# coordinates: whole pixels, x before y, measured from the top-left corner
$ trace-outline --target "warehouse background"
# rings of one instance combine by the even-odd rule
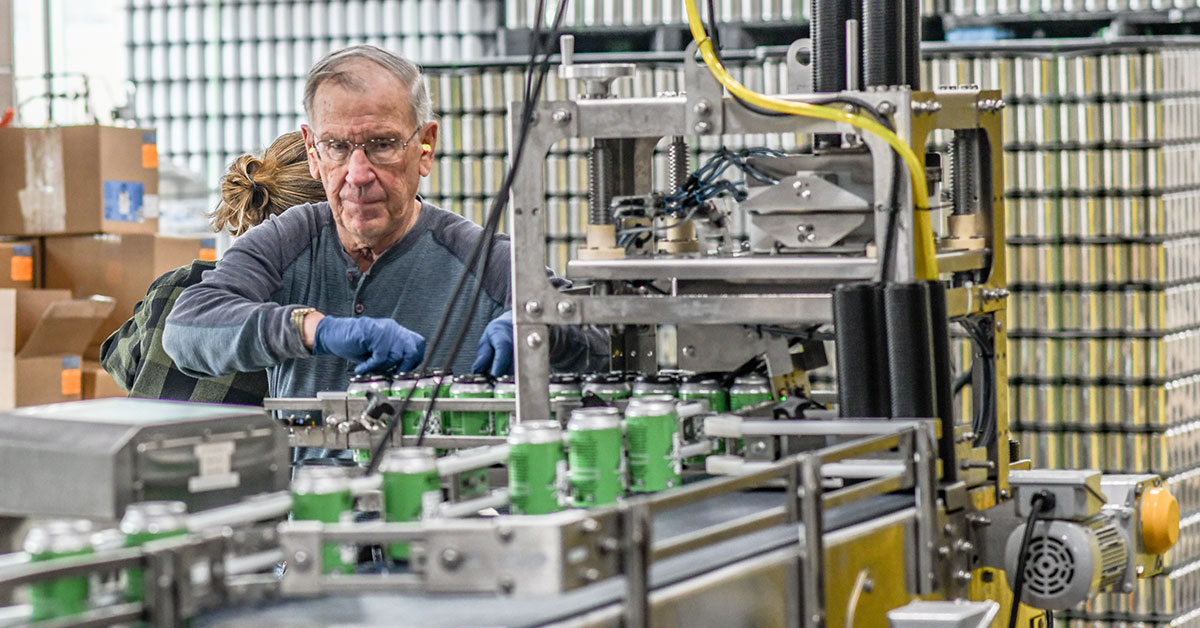
[[[1066,618],[1072,625],[1186,625],[1200,617],[1200,380],[1200,121],[1200,4],[1191,0],[933,0],[926,2],[924,87],[966,84],[1003,90],[1005,99],[1005,169],[1009,244],[1011,401],[1014,431],[1036,466],[1163,473],[1186,514],[1169,573],[1141,582],[1133,595],[1106,595]],[[202,233],[217,182],[232,157],[259,149],[303,120],[300,104],[304,76],[314,58],[347,44],[370,43],[402,52],[424,63],[442,126],[438,166],[421,190],[433,202],[479,221],[507,166],[507,106],[520,90],[520,65],[536,21],[531,0],[174,0],[13,2],[16,24],[15,100],[22,125],[129,122],[156,131],[163,232]],[[689,39],[677,0],[572,0],[566,22],[581,52],[611,52],[639,64],[636,77],[616,83],[621,95],[648,96],[682,89],[677,53]],[[783,92],[782,46],[806,33],[807,2],[800,0],[726,0],[719,4],[728,61],[734,74],[756,91]],[[586,199],[586,144],[564,141],[547,162],[549,264],[560,271],[583,236]],[[156,267],[124,281],[141,291],[155,274],[210,246],[200,239],[171,252],[142,236],[66,236],[37,243],[71,257],[152,256]],[[792,149],[798,138],[780,135],[731,139],[731,149],[752,144]],[[550,74],[546,98],[571,97],[575,88]],[[719,145],[707,138],[694,144],[693,167]],[[82,292],[85,280],[47,279],[45,285]],[[964,341],[958,355],[960,368],[973,357]],[[654,171],[661,189],[666,168]]]

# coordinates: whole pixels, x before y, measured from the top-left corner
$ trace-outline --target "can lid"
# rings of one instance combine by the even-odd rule
[[[130,504],[126,509],[120,524],[121,531],[127,534],[172,532],[186,529],[187,506],[183,501],[147,501]]]
[[[515,382],[513,375],[509,374],[499,376],[495,381],[496,384],[514,384]],[[553,381],[553,377],[552,375],[551,381]]]
[[[673,397],[654,395],[631,399],[625,413],[627,417],[632,417],[676,415],[676,401]]]
[[[620,428],[621,414],[617,408],[604,406],[578,408],[572,411],[567,426],[568,431],[583,431]]]
[[[535,420],[533,421],[523,421],[510,425],[510,432],[507,440],[510,445],[519,444],[538,444],[556,442],[561,442],[561,428],[558,422],[553,420]]]
[[[713,375],[700,373],[693,374],[687,375],[681,379],[681,383],[688,384],[711,384],[720,385],[720,380]]]
[[[78,552],[91,547],[90,538],[92,531],[92,523],[85,519],[60,519],[46,521],[32,527],[25,537],[23,550],[31,554],[60,553]]]
[[[349,380],[350,383],[374,383],[387,380],[387,377],[383,375],[375,373],[369,373],[365,374],[360,374],[352,375]]]
[[[393,383],[400,381],[411,381],[415,380],[419,378],[417,374],[412,372],[396,372],[391,377]]]
[[[666,385],[672,385],[676,384],[676,379],[668,375],[660,374],[640,374],[636,377],[635,381],[639,383]]]
[[[297,468],[291,484],[292,492],[298,494],[329,494],[349,490],[350,484],[349,473],[345,467],[333,466],[303,466]]]
[[[550,375],[550,384],[579,384],[580,380],[580,376],[573,373],[555,373]]]
[[[748,385],[746,384],[757,385],[769,385],[769,380],[763,375],[756,373],[749,374],[737,377],[734,381],[735,384]]]
[[[621,373],[594,373],[586,376],[583,380],[587,383],[597,383],[614,384],[625,383],[626,379]]]
[[[451,371],[445,368],[439,367],[434,368],[429,368],[420,373],[421,377],[431,377],[446,376],[453,375]]]
[[[490,382],[490,380],[488,376],[484,374],[474,373],[469,373],[467,374],[461,374],[454,377],[452,382],[457,383],[486,384]]]
[[[396,391],[407,391],[415,388],[418,384],[418,379],[414,377],[406,377],[402,379],[394,379],[391,384],[391,390]]]
[[[380,463],[379,470],[383,473],[402,473],[407,474],[428,472],[436,470],[436,449],[428,447],[404,447],[389,450],[384,456]]]

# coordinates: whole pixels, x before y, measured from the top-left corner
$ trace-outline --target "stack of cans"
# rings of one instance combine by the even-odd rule
[[[948,13],[955,16],[1027,15],[1033,17],[1048,15],[1065,17],[1071,13],[1093,13],[1103,11],[1111,11],[1115,12],[1181,9],[1200,7],[1200,3],[1195,0],[949,0]]]
[[[573,2],[567,4],[567,11],[562,20],[563,27],[631,27],[686,23],[687,17],[683,3],[676,0],[595,0],[590,2]],[[795,22],[808,18],[810,11],[810,0],[746,0],[737,2],[723,2],[718,4],[718,19],[723,22],[748,23],[782,21]],[[554,20],[557,3],[547,1],[546,14],[538,16],[533,2],[509,0],[506,4],[506,23],[510,28],[521,27],[532,28],[540,19],[544,27],[551,25]]]
[[[1036,467],[1098,469],[1113,473],[1162,473],[1189,522],[1200,509],[1200,425],[1200,183],[1200,76],[1193,71],[1200,61],[1200,41],[1165,44],[1102,44],[1064,56],[1006,50],[1002,41],[986,53],[947,54],[926,61],[926,85],[969,84],[1003,90],[1006,103],[1004,155],[1010,297],[1008,320],[1011,424],[1023,450]],[[1072,617],[1076,625],[1116,625],[1123,621],[1173,620],[1200,609],[1195,548],[1200,542],[1200,526],[1193,522],[1185,526],[1167,574],[1139,581],[1135,595],[1105,595]],[[960,367],[970,362],[970,347],[964,343],[959,356]]]
[[[175,3],[158,0],[133,0],[127,4],[129,75],[136,88],[133,104],[138,122],[159,129],[158,145],[164,157],[204,176],[204,181],[217,181],[228,163],[239,154],[260,151],[282,132],[298,129],[304,118],[301,106],[304,79],[312,63],[328,52],[353,44],[372,44],[401,53],[422,63],[450,63],[491,58],[498,54],[498,37],[505,15],[505,0],[315,0],[304,2]],[[90,118],[73,122],[90,123]]]

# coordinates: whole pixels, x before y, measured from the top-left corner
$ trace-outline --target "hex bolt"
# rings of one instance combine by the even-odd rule
[[[601,575],[600,571],[596,568],[592,567],[583,571],[581,575],[584,580],[588,582],[595,582],[599,580]]]
[[[702,116],[708,115],[711,111],[711,107],[707,100],[701,100],[696,103],[693,108],[693,112],[697,115]]]
[[[553,116],[553,121],[561,125],[568,123],[572,117],[571,112],[565,109],[559,109],[554,111]]]
[[[515,587],[515,582],[512,576],[506,574],[500,576],[497,581],[497,585],[500,591],[505,594],[511,593]]]
[[[965,570],[959,570],[954,573],[954,578],[960,582],[964,583],[969,583],[972,579],[971,574]]]
[[[529,315],[534,316],[538,316],[543,312],[542,305],[539,301],[535,300],[531,300],[525,303],[525,310]]]
[[[879,103],[876,108],[879,113],[883,115],[890,115],[895,112],[895,107],[890,101],[884,101]]]
[[[598,548],[601,554],[613,554],[620,550],[620,541],[614,537],[606,537],[599,543]]]
[[[497,526],[496,531],[497,537],[503,542],[510,542],[514,535],[513,529],[508,526]]]
[[[559,314],[564,316],[568,315],[573,314],[575,310],[575,306],[573,302],[567,300],[563,300],[558,302],[557,306],[557,310]]]
[[[293,562],[297,568],[303,571],[309,568],[310,563],[308,553],[300,549],[293,554]]]
[[[526,344],[531,348],[536,348],[540,347],[544,340],[541,334],[537,332],[530,332],[526,337]]]
[[[696,133],[701,134],[706,134],[710,132],[712,128],[711,124],[705,121],[700,121],[695,124],[694,129]]]
[[[600,529],[600,524],[596,519],[592,518],[586,518],[581,523],[581,528],[584,532],[589,533],[594,533]]]
[[[462,556],[456,549],[447,547],[440,553],[440,560],[443,566],[448,570],[456,570],[462,563]]]
[[[697,352],[695,346],[689,345],[682,348],[682,354],[686,357],[690,358],[695,357]]]

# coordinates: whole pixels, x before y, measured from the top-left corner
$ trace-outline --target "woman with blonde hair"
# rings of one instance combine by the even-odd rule
[[[185,288],[200,282],[202,273],[215,268],[216,262],[196,260],[192,264],[167,272],[152,283],[144,300],[135,305],[133,316],[104,342],[101,349],[101,362],[110,375],[133,397],[251,405],[260,405],[268,390],[266,372],[237,373],[216,378],[196,378],[183,374],[162,347],[163,326],[176,300]],[[324,201],[325,195],[321,181],[312,177],[307,166],[305,146],[301,132],[296,131],[282,134],[260,156],[242,155],[233,162],[222,180],[220,203],[211,215],[215,232],[225,230],[237,236],[293,206]]]

